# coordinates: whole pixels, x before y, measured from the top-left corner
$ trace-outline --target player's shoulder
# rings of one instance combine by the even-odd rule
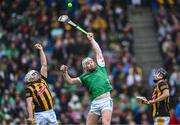
[[[83,77],[89,76],[89,72],[85,72],[83,73],[78,77],[83,78],[85,78]]]
[[[97,65],[97,70],[105,70],[107,68],[105,66]]]
[[[41,83],[46,84],[47,80],[43,79],[41,79]]]
[[[31,87],[33,83],[30,83],[26,84],[25,88],[27,89]]]
[[[25,91],[32,91],[33,87],[33,84],[28,84],[27,86],[26,84]]]
[[[107,65],[103,65],[97,64],[97,67],[101,68],[105,68],[106,66]]]
[[[161,86],[167,85],[168,87],[168,84],[166,80],[162,80],[161,81],[160,80],[158,84],[159,88]]]
[[[106,66],[102,66],[98,65],[97,68],[99,70],[103,72],[103,73],[107,73],[107,71]]]
[[[162,91],[165,89],[169,89],[169,87],[167,81],[163,80],[158,83],[158,88]]]

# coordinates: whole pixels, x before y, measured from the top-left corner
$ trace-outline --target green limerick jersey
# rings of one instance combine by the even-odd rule
[[[106,67],[102,67],[98,65],[97,66],[97,67],[95,71],[91,72],[84,73],[79,77],[81,82],[89,92],[90,96],[90,101],[92,101],[97,97],[103,94],[112,90],[112,86],[110,85],[106,69],[104,68]]]

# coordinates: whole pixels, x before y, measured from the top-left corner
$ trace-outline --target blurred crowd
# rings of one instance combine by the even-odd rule
[[[134,58],[133,45],[133,30],[130,23],[128,21],[127,4],[122,0],[113,0],[113,2],[106,0],[35,0],[1,0],[0,3],[0,84],[0,124],[26,124],[27,113],[24,92],[26,86],[23,80],[26,73],[31,69],[40,70],[40,62],[38,52],[32,47],[36,43],[40,43],[44,48],[48,62],[48,83],[54,99],[55,104],[54,108],[59,122],[66,124],[85,124],[85,122],[90,103],[88,97],[89,95],[83,86],[71,86],[64,82],[64,81],[59,70],[61,64],[68,64],[70,75],[75,77],[80,75],[82,71],[81,61],[84,57],[89,56],[93,57],[91,47],[86,37],[80,32],[76,30],[68,24],[64,24],[57,21],[58,17],[63,14],[67,14],[73,21],[77,23],[89,32],[93,32],[95,34],[95,38],[101,47],[105,58],[107,69],[109,74],[109,78],[114,89],[111,93],[114,101],[114,110],[112,118],[112,124],[148,124],[152,122],[150,107],[139,102],[134,97],[138,95],[143,95],[149,98],[150,90],[146,90],[143,86],[143,72],[141,68],[137,66]],[[168,34],[162,34],[159,36],[160,48],[162,48],[162,56],[171,61],[173,66],[171,68],[167,67],[168,71],[171,71],[170,83],[172,86],[179,85],[179,78],[178,76],[179,70],[170,69],[175,66],[174,62],[178,62],[178,51],[180,35],[177,31],[179,23],[176,24],[170,25],[171,28],[176,27],[173,31]],[[167,47],[163,47],[167,37],[176,34],[175,40],[168,41],[168,47],[170,43],[173,51],[170,51]],[[157,22],[161,22],[164,18],[160,16],[162,12],[169,17],[165,10],[160,7],[157,12]],[[174,111],[179,111],[180,106],[179,102],[178,105],[174,107]],[[172,11],[172,17],[177,19],[178,17]],[[173,87],[176,89],[171,93],[177,93],[177,87]],[[179,113],[178,112],[174,116],[177,120]],[[72,3],[72,7],[67,6],[70,1]],[[158,29],[160,30],[161,23],[158,23]]]

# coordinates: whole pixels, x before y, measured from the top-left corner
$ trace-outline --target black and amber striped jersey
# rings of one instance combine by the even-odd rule
[[[50,91],[48,87],[46,81],[47,83],[47,78],[46,78],[42,76],[41,75],[41,80],[39,82],[35,82],[28,85],[25,90],[25,94],[26,98],[31,97],[33,98],[34,108],[34,112],[40,112],[49,110],[53,108],[54,104],[52,96]]]
[[[169,97],[167,97],[167,98],[159,102],[154,103],[153,106],[153,111],[152,113],[153,117],[164,116],[170,116],[169,109]],[[154,89],[154,91],[152,97],[153,100],[157,98],[162,94],[165,89],[169,89],[169,87],[167,83],[165,82],[167,81],[162,80],[160,81],[159,81]]]

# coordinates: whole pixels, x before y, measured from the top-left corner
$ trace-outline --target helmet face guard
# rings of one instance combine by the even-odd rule
[[[153,75],[154,82],[156,82],[162,79],[165,79],[163,80],[167,79],[167,71],[162,68],[157,68],[159,69],[155,69]]]
[[[27,83],[38,81],[41,77],[41,76],[38,71],[34,70],[32,70],[28,72],[25,76],[24,81]]]
[[[84,71],[87,72],[87,70],[86,63],[90,61],[94,61],[92,58],[88,57],[87,57],[83,59],[82,62],[82,66]],[[92,70],[94,70],[93,68]]]
[[[83,59],[82,62],[82,67],[84,68],[85,67],[87,62],[94,59],[91,59],[93,58],[87,57]]]

